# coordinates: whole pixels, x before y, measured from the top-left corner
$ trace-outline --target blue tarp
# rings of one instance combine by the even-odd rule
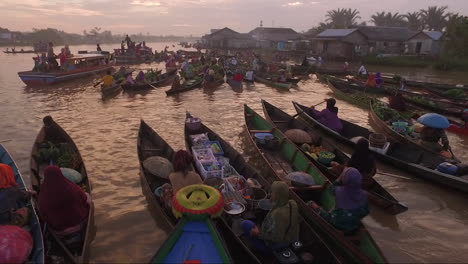
[[[216,247],[208,226],[206,222],[198,221],[190,221],[185,224],[181,235],[169,254],[165,257],[164,263],[170,264],[177,263],[182,263],[188,260],[198,260],[202,263],[222,263],[222,259]]]

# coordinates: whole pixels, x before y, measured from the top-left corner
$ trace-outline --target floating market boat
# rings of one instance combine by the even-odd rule
[[[369,109],[369,103],[376,97],[370,96],[372,95],[356,90],[352,89],[348,89],[350,88],[342,85],[334,80],[328,80],[328,86],[332,91],[335,95],[335,97],[344,101],[348,102],[364,109]]]
[[[31,182],[33,190],[40,194],[41,184],[43,181],[43,170],[52,162],[62,168],[68,168],[73,169],[81,174],[82,180],[77,185],[84,191],[91,195],[91,187],[85,166],[77,147],[71,137],[67,134],[65,130],[49,117],[52,123],[48,126],[44,125],[39,132],[34,142],[31,154],[30,167]],[[63,237],[49,227],[45,229],[44,238],[46,245],[52,245],[47,247],[48,256],[55,255],[62,257],[68,262],[75,263],[86,263],[89,251],[89,246],[94,237],[94,207],[91,203],[85,230],[79,243],[67,244]],[[52,153],[49,158],[44,155],[44,151]],[[41,223],[42,227],[46,223]]]
[[[341,255],[345,258],[346,262],[357,263],[386,263],[386,260],[379,248],[365,227],[361,225],[360,229],[354,233],[345,235],[342,231],[338,230],[319,215],[308,203],[312,200],[319,205],[325,210],[331,210],[335,205],[335,199],[328,187],[330,183],[309,159],[300,150],[296,145],[286,138],[282,132],[267,121],[246,105],[245,104],[244,110],[246,125],[252,145],[256,148],[258,152],[269,166],[274,175],[277,180],[286,180],[288,174],[294,171],[301,171],[310,175],[316,183],[303,192],[300,188],[295,190],[290,189],[290,195],[297,203],[304,217],[333,249],[336,253]],[[279,141],[278,146],[274,148],[261,146],[261,144],[257,144],[254,138],[257,133],[271,133]]]
[[[81,55],[77,55],[66,59],[67,66],[67,70],[59,70],[48,72],[39,72],[38,70],[18,72],[18,74],[22,81],[27,85],[48,85],[79,78],[84,76],[91,75],[106,71],[112,69],[112,65],[106,63],[107,56],[92,54],[83,54]]]
[[[211,81],[203,80],[202,84],[203,88],[208,89],[212,89],[216,88],[224,83],[224,77],[219,79]]]
[[[335,161],[341,164],[346,164],[350,158],[327,139],[321,136],[317,131],[317,129],[301,120],[295,118],[269,103],[263,100],[262,103],[265,118],[282,132],[284,133],[290,129],[299,129],[307,132],[313,140],[310,145],[320,147],[336,155],[334,161]],[[390,214],[398,214],[407,211],[408,208],[400,203],[383,187],[375,180],[370,187],[366,189],[368,192],[370,201]],[[309,159],[330,181],[334,181],[339,176],[332,172],[328,167],[304,152]]]
[[[170,81],[171,81],[177,72],[177,70],[173,70],[157,76],[157,80],[153,82],[143,83],[127,84],[129,83],[122,84],[122,89],[125,91],[139,91],[144,90],[151,89],[154,87],[158,87],[168,83]]]
[[[270,183],[249,164],[245,160],[240,153],[216,133],[201,122],[198,129],[190,129],[186,121],[185,130],[185,141],[187,149],[193,149],[194,146],[190,137],[194,135],[206,133],[209,140],[207,143],[217,145],[217,147],[211,145],[211,149],[217,149],[217,159],[230,163],[228,167],[227,164],[221,169],[219,177],[224,178],[225,186],[231,182],[237,182],[233,179],[240,177],[247,181],[258,182],[257,188],[262,188],[266,191],[265,194],[269,191]],[[340,263],[342,259],[336,256],[334,251],[330,248],[312,227],[301,216],[300,223],[300,234],[299,241],[302,246],[300,249],[296,249],[295,253],[309,252],[313,255],[317,263]],[[239,192],[228,192],[223,193],[227,202],[232,201],[236,201],[243,204],[247,202],[246,206],[248,210],[240,215],[244,220],[251,213],[259,210],[258,206],[255,201],[256,198],[248,199],[248,195],[242,190],[236,190]],[[239,221],[239,216],[225,213],[220,217],[225,226],[232,227],[237,225]],[[254,251],[251,251],[261,263],[271,262],[271,259]],[[256,222],[259,227],[265,215],[253,214],[257,216],[249,219]],[[245,247],[249,247],[240,236],[235,238]],[[195,166],[200,175],[208,173],[200,170],[200,166]],[[210,171],[211,177],[218,177],[214,171]],[[187,118],[192,118],[191,114],[187,113]],[[237,255],[232,253],[233,256]]]
[[[254,75],[254,80],[257,82],[263,83],[270,86],[289,90],[292,86],[292,84],[290,83],[285,83],[273,81],[269,79],[264,78],[257,75]]]
[[[179,88],[171,87],[172,88],[166,91],[166,95],[172,95],[187,91],[195,89],[201,87],[203,80],[202,78],[197,78],[199,79],[183,80],[185,81],[181,84]]]
[[[172,211],[177,218],[182,218],[153,258],[150,263],[233,263],[224,242],[218,233],[211,219],[217,217],[223,213],[224,203],[223,197],[219,191],[211,186],[200,184],[196,184],[182,187],[174,196],[172,200]]]
[[[14,50],[16,51],[11,50],[13,51],[6,50],[8,51],[3,51],[3,53],[8,54],[27,54],[36,53],[36,51],[32,50],[22,50],[18,51]]]
[[[133,64],[142,63],[146,61],[151,61],[153,57],[152,49],[148,47],[140,49],[138,55],[135,49],[122,51],[121,49],[114,49],[114,56],[117,64]]]
[[[378,159],[391,165],[420,177],[424,179],[432,181],[442,186],[453,188],[463,192],[468,192],[468,180],[452,175],[447,174],[436,170],[437,166],[447,160],[439,155],[415,146],[412,144],[405,144],[396,142],[390,144],[386,152],[381,152],[372,150]],[[350,146],[355,147],[357,139],[361,137],[368,139],[373,132],[368,129],[342,119],[340,119],[343,125],[343,129],[340,134],[332,130],[323,125],[314,118],[310,109],[306,106],[293,102],[294,107],[302,120],[337,140]]]
[[[18,205],[18,208],[26,207],[28,209],[30,218],[26,227],[30,233],[32,237],[33,241],[33,248],[30,254],[28,262],[33,263],[45,263],[45,251],[43,239],[42,231],[38,216],[34,207],[30,201],[26,203],[22,203]],[[0,163],[8,165],[13,169],[15,180],[18,185],[17,187],[22,190],[28,190],[25,184],[22,176],[20,172],[18,167],[12,157],[8,152],[4,146],[0,143]]]
[[[116,83],[111,86],[107,86],[101,85],[101,96],[102,100],[105,100],[113,97],[121,93],[122,91],[122,87],[120,83]]]
[[[137,142],[137,149],[140,166],[140,178],[143,192],[151,209],[154,217],[159,223],[164,222],[164,226],[172,230],[177,225],[177,220],[172,211],[169,207],[165,205],[164,201],[161,197],[163,194],[163,185],[170,182],[168,178],[156,175],[144,166],[145,160],[152,159],[159,157],[164,158],[172,162],[175,152],[167,142],[163,139],[150,127],[142,120],[140,124],[139,132]],[[225,241],[230,254],[235,262],[244,263],[261,263],[250,250],[242,244],[229,226],[217,220],[215,223],[215,227]]]
[[[458,89],[467,90],[468,92],[468,84],[462,85],[443,84],[439,83],[427,82],[418,81],[410,80],[406,80],[407,87],[408,86],[413,87],[430,88],[434,88],[439,90],[446,91],[452,89]],[[401,80],[401,76],[400,78],[390,77],[384,77],[386,76],[382,77],[385,83],[395,84],[399,85]]]

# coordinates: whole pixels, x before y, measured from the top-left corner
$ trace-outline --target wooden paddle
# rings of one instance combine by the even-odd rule
[[[145,83],[148,84],[151,88],[156,89],[158,88],[154,86],[150,83],[145,80]]]
[[[326,100],[323,101],[312,106],[310,106],[312,107],[310,108],[315,107],[326,102]],[[294,118],[303,113],[304,113],[304,111],[300,111],[300,112],[292,116],[292,118]]]
[[[382,171],[377,171],[376,175],[377,174],[387,176],[388,176],[401,179],[410,180],[412,179],[407,177],[406,177],[393,174],[389,173],[381,172]]]

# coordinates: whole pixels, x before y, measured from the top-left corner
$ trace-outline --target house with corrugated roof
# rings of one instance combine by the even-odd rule
[[[357,56],[363,55],[367,55],[367,39],[358,29],[355,28],[351,29],[328,29],[320,33],[313,38],[312,39],[312,47],[313,53],[321,56],[327,58],[338,58],[351,59]]]
[[[438,31],[421,31],[411,36],[407,41],[407,49],[406,53],[411,54],[426,55],[439,56],[442,49],[443,33]]]
[[[210,34],[203,36],[201,40],[202,46],[206,48],[256,48],[256,42],[249,34],[245,34],[239,33],[229,28],[226,27],[222,29],[215,30]]]
[[[356,28],[367,38],[368,51],[372,54],[403,54],[405,51],[405,45],[407,40],[416,33],[416,32],[404,27],[395,27],[373,26],[360,26]]]
[[[257,46],[264,48],[272,48],[285,49],[295,41],[301,40],[302,36],[291,28],[282,28],[262,27],[258,27],[248,33],[254,39],[257,41]]]

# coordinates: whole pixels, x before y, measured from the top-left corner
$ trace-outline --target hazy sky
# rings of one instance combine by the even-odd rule
[[[337,8],[355,8],[359,10],[363,21],[369,21],[371,15],[378,11],[387,11],[405,13],[409,11],[416,11],[431,5],[448,5],[450,11],[468,15],[468,0],[314,0],[310,1],[306,0],[0,0],[0,27],[6,27],[12,30],[28,31],[34,28],[43,28],[50,27],[64,30],[70,32],[81,33],[84,29],[88,30],[96,26],[100,27],[104,30],[110,30],[115,33],[147,33],[161,35],[202,35],[208,32],[212,28],[220,28],[226,26],[242,33],[247,32],[258,26],[261,19],[264,26],[290,27],[298,31],[306,30],[324,19],[326,11]]]

